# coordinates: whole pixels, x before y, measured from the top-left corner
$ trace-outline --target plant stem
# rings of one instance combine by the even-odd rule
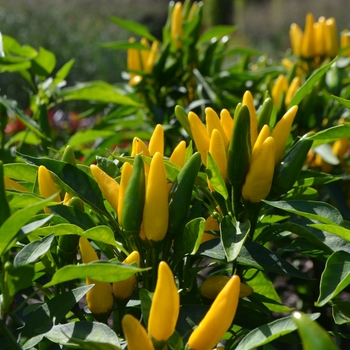
[[[12,349],[17,350],[15,349],[22,350],[21,346],[18,344],[15,338],[12,333],[9,329],[7,325],[4,323],[2,319],[0,321],[0,333],[2,333],[8,342],[11,348]]]

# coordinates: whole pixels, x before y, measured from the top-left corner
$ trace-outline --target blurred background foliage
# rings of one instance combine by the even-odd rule
[[[126,51],[108,50],[102,47],[102,43],[127,39],[131,34],[110,20],[110,15],[143,23],[155,37],[161,38],[161,29],[166,21],[168,0],[147,0],[147,6],[144,0],[101,0],[97,2],[90,0],[48,0],[44,1],[34,0],[0,0],[0,14],[1,32],[14,38],[21,44],[27,44],[37,49],[43,47],[55,53],[57,60],[57,69],[73,57],[76,61],[68,78],[68,86],[83,81],[102,80],[112,83],[121,82],[121,73],[126,67]],[[235,24],[237,28],[230,41],[231,45],[247,46],[262,50],[273,56],[278,57],[290,47],[289,38],[289,28],[292,21],[303,27],[306,13],[311,11],[316,19],[323,14],[337,19],[338,29],[350,28],[348,14],[350,10],[350,1],[337,0],[204,0],[204,25],[208,27],[217,24]],[[13,75],[4,73],[0,79],[0,93],[10,98],[16,98],[23,109],[28,106],[28,98],[23,79],[18,75],[16,80]]]

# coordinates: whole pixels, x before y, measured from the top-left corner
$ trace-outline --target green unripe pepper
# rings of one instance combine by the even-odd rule
[[[175,234],[187,216],[188,212],[188,208],[192,197],[192,192],[199,169],[201,165],[201,156],[199,152],[195,152],[181,170],[178,175],[176,180],[171,189],[169,196],[169,219],[168,232],[172,238],[174,234]]]
[[[137,154],[135,157],[131,176],[126,189],[122,207],[122,224],[123,228],[126,233],[138,236],[139,234],[142,221],[144,204],[145,198],[145,179],[144,166],[141,154]]]
[[[265,124],[269,125],[271,113],[272,113],[273,106],[273,102],[271,98],[269,97],[265,99],[263,103],[260,111],[258,115],[258,130],[260,131]]]
[[[301,138],[301,139],[297,141],[285,155],[275,169],[274,176],[271,189],[270,196],[275,197],[281,196],[290,190],[297,179],[299,175],[308,153],[312,145],[313,141],[305,138]]]
[[[62,156],[62,161],[73,165],[76,166],[76,160],[74,152],[72,147],[68,145],[67,145]]]

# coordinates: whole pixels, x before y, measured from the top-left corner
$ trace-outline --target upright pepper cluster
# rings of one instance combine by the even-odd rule
[[[298,107],[294,106],[287,111],[271,130],[268,125],[272,107],[270,98],[265,101],[258,116],[257,115],[252,94],[248,90],[244,95],[241,103],[237,105],[233,119],[227,110],[221,110],[220,117],[210,108],[205,109],[206,125],[203,124],[198,116],[191,111],[188,115],[188,120],[194,142],[201,155],[203,164],[207,166],[208,151],[212,155],[219,169],[223,180],[232,186],[236,200],[236,210],[242,200],[257,203],[269,195],[274,177],[275,169],[281,160]],[[209,181],[209,190],[215,190]]]
[[[292,23],[290,29],[290,38],[293,54],[304,59],[324,58],[326,57],[333,58],[338,54],[339,48],[339,40],[335,18],[330,18],[320,17],[317,22],[316,22],[312,13],[307,13],[305,21],[305,27],[304,32],[296,23]]]

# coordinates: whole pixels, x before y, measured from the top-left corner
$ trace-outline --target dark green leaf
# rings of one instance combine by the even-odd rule
[[[103,157],[97,156],[96,158],[98,167],[106,173],[111,177],[115,179],[116,178],[121,175],[120,167],[118,166],[117,161],[113,161]]]
[[[153,293],[145,289],[141,289],[139,296],[140,297],[142,314],[142,315],[147,329],[149,314],[152,302],[153,297]]]
[[[65,184],[69,187],[68,191],[69,193],[74,192],[84,201],[102,213],[106,214],[106,210],[104,206],[102,194],[96,182],[84,172],[78,168],[68,163],[63,162],[47,158],[36,158],[18,153],[18,155],[28,163],[39,166],[44,165],[48,170],[52,172]]]
[[[16,256],[14,260],[14,266],[17,267],[28,264],[33,263],[41,256],[47,252],[50,248],[55,235],[51,235],[46,237],[41,240],[37,240],[25,246]]]
[[[247,238],[250,231],[250,223],[251,222],[247,221],[243,223],[238,222],[232,222],[232,220],[229,216],[225,216],[220,225],[221,239],[225,252],[227,258],[227,262],[231,262],[236,260],[239,255],[244,244]]]
[[[333,300],[332,303],[332,315],[334,320],[336,324],[340,325],[344,324],[348,324],[350,321],[350,302],[346,301],[337,300]]]
[[[250,350],[271,342],[272,341],[279,338],[283,335],[290,333],[296,330],[297,328],[296,324],[293,321],[291,316],[287,316],[257,328],[253,330],[244,337],[240,342],[236,348],[236,350]],[[315,313],[307,316],[312,320],[317,319],[320,315],[319,313]]]
[[[51,330],[44,335],[48,339],[53,342],[68,346],[75,345],[75,348],[87,350],[122,350],[119,346],[119,340],[115,332],[107,325],[97,322],[80,321],[62,325],[53,326]]]
[[[80,287],[56,296],[52,299],[38,307],[29,318],[25,324],[21,333],[20,343],[23,349],[30,349],[42,340],[45,332],[49,331],[53,327],[55,323],[59,323],[72,308],[75,304],[81,300],[84,296],[92,287],[92,285]]]
[[[343,222],[343,218],[338,210],[332,206],[328,204],[323,202],[313,201],[292,200],[290,201],[274,201],[276,202],[269,201],[265,201],[268,205],[284,210],[288,212],[308,218],[312,220],[316,220],[328,224],[340,224]]]
[[[221,175],[220,171],[216,162],[212,155],[208,152],[206,173],[211,184],[217,192],[221,194],[226,201],[228,198],[228,194],[225,182]]]
[[[298,105],[303,99],[306,95],[314,86],[321,78],[330,68],[335,61],[336,61],[338,57],[336,57],[331,61],[312,73],[312,74],[302,86],[298,89],[288,107],[288,109],[295,105]]]
[[[327,261],[326,265],[321,277],[320,288],[320,294],[315,306],[323,306],[338,294],[346,287],[350,284],[350,254],[344,251],[337,251],[332,254]]]
[[[51,281],[44,286],[46,287],[53,286],[53,285],[75,279],[84,279],[87,277],[97,281],[108,282],[117,282],[122,281],[130,277],[136,273],[147,270],[148,269],[143,269],[130,265],[120,263],[112,262],[94,262],[89,264],[73,265],[69,265],[62,268],[56,272],[53,276]]]

